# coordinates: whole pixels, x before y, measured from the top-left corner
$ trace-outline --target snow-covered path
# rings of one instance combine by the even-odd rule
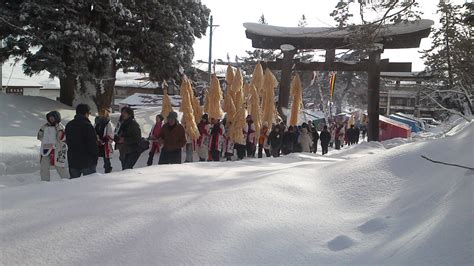
[[[0,219],[0,240],[1,260],[5,265],[20,264],[59,264],[63,265],[118,264],[136,265],[163,264],[434,264],[472,264],[474,246],[473,171],[433,164],[419,157],[424,154],[435,159],[473,166],[474,123],[451,136],[444,138],[412,143],[386,150],[379,144],[368,143],[325,157],[306,154],[297,154],[277,159],[258,159],[227,163],[197,163],[174,166],[157,166],[116,173],[48,183],[38,183],[0,189],[1,208]]]

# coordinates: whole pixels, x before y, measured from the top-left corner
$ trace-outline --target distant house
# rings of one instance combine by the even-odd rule
[[[156,82],[150,81],[147,73],[133,72],[124,72],[121,68],[116,74],[115,88],[114,95],[114,107],[117,108],[122,105],[123,101],[126,99],[134,99],[140,95],[156,95],[160,97],[163,93],[162,82]],[[179,87],[172,81],[168,81],[168,94],[172,95],[179,94]]]
[[[422,99],[420,93],[424,82],[432,77],[428,75],[423,75],[418,72],[381,72],[381,78],[385,82],[381,83],[380,94],[380,113],[388,116],[394,113],[400,112],[413,115],[416,117],[434,117],[439,108],[427,99]]]
[[[1,90],[3,93],[10,94],[30,96],[41,96],[55,100],[59,97],[60,91],[60,86],[58,78],[50,78],[48,72],[44,71],[30,77],[24,74],[21,66],[21,62],[16,63],[7,63],[2,64],[1,79]]]
[[[124,99],[136,93],[155,94],[162,93],[161,84],[149,81],[148,76],[145,74],[137,72],[124,72],[123,70],[119,70],[116,75],[115,88],[115,99]]]
[[[117,102],[119,108],[126,106],[133,108],[144,107],[157,107],[162,106],[163,99],[163,95],[151,94],[138,93],[134,93],[134,94],[124,99]],[[171,105],[174,107],[179,107],[181,104],[181,95],[170,95]]]

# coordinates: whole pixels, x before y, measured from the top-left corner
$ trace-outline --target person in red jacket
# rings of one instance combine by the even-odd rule
[[[160,145],[158,141],[159,136],[161,131],[163,120],[163,116],[159,113],[156,117],[156,122],[151,131],[148,138],[151,142],[152,143],[149,154],[147,165],[150,166],[153,164],[154,155],[160,152]]]
[[[265,151],[266,157],[270,157],[270,146],[268,140],[270,132],[269,125],[268,127],[268,122],[264,122],[263,125],[263,126],[260,131],[260,134],[258,142],[259,146],[258,147],[258,158],[262,158],[263,156],[263,150]]]

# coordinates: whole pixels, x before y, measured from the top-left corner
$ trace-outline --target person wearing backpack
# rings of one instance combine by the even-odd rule
[[[40,129],[37,135],[37,139],[41,141],[40,158],[40,169],[41,181],[50,181],[50,165],[54,166],[61,178],[70,178],[65,166],[67,147],[65,143],[65,131],[64,127],[61,123],[61,117],[58,111],[52,111],[47,114],[46,117],[47,122]]]
[[[112,143],[114,139],[114,132],[110,120],[110,110],[104,108],[99,111],[99,116],[95,120],[95,130],[97,135],[97,139],[99,150],[99,157],[102,157],[104,161],[104,165],[103,165],[105,173],[111,173],[112,171],[111,160],[111,156],[113,152],[113,148]]]

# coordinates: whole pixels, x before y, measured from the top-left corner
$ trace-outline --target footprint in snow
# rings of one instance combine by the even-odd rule
[[[366,234],[374,233],[382,230],[386,229],[388,226],[383,218],[374,218],[357,227],[358,230],[363,233]]]
[[[340,235],[328,242],[327,243],[328,248],[333,251],[339,251],[344,250],[351,247],[356,244],[355,243],[354,240],[353,240],[349,237],[344,235]]]

